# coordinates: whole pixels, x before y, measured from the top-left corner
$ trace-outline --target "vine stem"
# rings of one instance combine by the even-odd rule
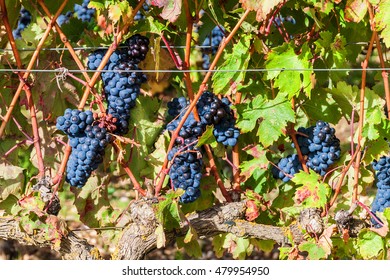
[[[362,63],[362,80],[360,94],[360,101],[359,122],[358,133],[357,146],[361,147],[362,136],[362,132],[364,123],[364,104],[365,92],[367,72],[366,70],[368,66],[368,62],[372,52],[373,46],[375,39],[375,32],[373,32],[365,59]],[[358,192],[359,170],[361,158],[361,152],[357,153],[354,168],[354,174],[353,197],[353,202],[358,201]],[[353,141],[353,139],[350,140]]]
[[[227,38],[223,40],[216,54],[214,59],[209,68],[209,70],[206,74],[200,86],[198,91],[193,100],[190,104],[188,109],[183,116],[182,120],[179,122],[178,126],[172,135],[171,140],[169,144],[168,151],[172,149],[173,146],[181,128],[188,117],[192,111],[203,92],[206,87],[206,85],[212,74],[211,69],[214,69],[218,61],[221,56],[224,49],[233,37],[250,12],[250,10],[246,10],[232,31]],[[156,185],[155,193],[157,197],[160,194],[166,174],[165,172],[162,172],[162,176],[157,186]],[[167,156],[166,154],[162,168],[164,170],[167,168],[168,162]]]
[[[190,66],[191,43],[192,39],[193,20],[190,11],[189,7],[188,0],[183,0],[186,15],[187,25],[186,39],[185,58],[183,68],[184,70],[188,70]],[[211,171],[223,195],[228,202],[232,202],[232,200],[224,185],[224,184],[218,172],[212,151],[209,145],[205,145],[204,147],[207,155],[209,159],[209,163]],[[184,80],[186,84],[187,90],[188,95],[191,101],[194,99],[194,95],[192,86],[191,75],[190,71],[184,71]],[[196,106],[192,110],[196,121],[200,121]]]
[[[375,27],[374,14],[372,7],[372,6],[368,1],[367,3],[371,24],[371,28],[374,33],[378,55],[380,62],[381,68],[385,68],[385,62],[383,57],[383,53],[378,34]],[[390,119],[390,90],[388,76],[388,72],[384,70],[382,70],[382,76],[384,84],[385,95],[388,119]]]
[[[291,122],[287,128],[294,145],[297,152],[298,158],[301,164],[304,171],[304,172],[309,173],[309,170],[307,166],[304,158],[302,153],[296,136],[297,134],[296,129],[295,131],[294,126]],[[295,112],[296,111],[295,100],[296,99],[292,98],[291,103],[292,108]]]
[[[329,204],[329,209],[334,204],[336,200],[339,193],[340,193],[342,184],[347,173],[350,168],[354,162],[355,158],[356,158],[357,154],[360,154],[361,147],[358,145],[355,150],[354,154],[353,154],[351,159],[347,166],[344,167],[342,171],[341,175],[337,183],[337,185],[335,189],[335,192]]]
[[[233,190],[238,191],[240,191],[240,170],[239,166],[240,166],[239,147],[237,143],[233,148],[232,155],[233,164],[236,168],[237,169],[233,170]],[[237,92],[236,95],[235,104],[241,104],[242,94],[241,92]]]
[[[111,55],[115,50],[117,46],[117,42],[119,42],[126,31],[130,24],[131,23],[126,23],[118,33],[113,43],[111,44],[102,60],[99,66],[94,74],[87,84],[88,84],[83,94],[82,100],[80,102],[78,108],[80,109],[84,108],[85,105],[90,93],[97,81],[100,75],[100,71],[104,68],[108,61]],[[71,152],[71,148],[69,144],[65,148],[64,156],[61,162],[61,164],[56,176],[54,177],[52,181],[54,185],[59,183],[62,179],[64,172],[65,172],[67,163]],[[135,15],[142,6],[145,0],[140,0],[140,1],[132,13],[132,19]],[[73,51],[76,58],[77,56]],[[82,66],[81,60],[80,65]],[[67,45],[70,46],[70,44]],[[43,0],[38,0],[41,1]],[[66,37],[61,37],[64,38]],[[77,59],[76,62],[77,64]]]
[[[30,115],[33,135],[33,142],[36,153],[39,173],[38,174],[38,178],[43,178],[45,171],[42,153],[40,143],[41,142],[39,133],[37,117],[36,116],[36,110],[32,95],[31,88],[26,82],[29,75],[28,70],[24,73],[18,73],[20,81],[19,86],[9,107],[8,108],[7,113],[2,124],[0,128],[0,139],[5,129],[6,125],[10,118],[12,114],[12,112],[21,93],[22,89],[25,91],[27,99],[28,106],[30,111]],[[9,24],[7,13],[6,5],[4,0],[1,0],[0,4],[2,9],[3,19],[4,24],[6,28],[8,37],[10,42],[17,66],[20,69],[22,69],[22,64],[20,56],[16,46],[15,40],[13,36],[12,30]],[[64,8],[68,1],[69,0],[65,0],[57,11],[55,16],[49,24],[48,28],[41,39],[31,59],[27,69],[31,70],[49,33],[52,25],[55,21]]]
[[[55,15],[49,23],[47,29],[42,36],[35,50],[24,74],[23,75],[18,87],[11,102],[9,106],[6,114],[2,123],[0,127],[0,139],[4,135],[5,128],[11,117],[13,110],[16,105],[22,90],[24,90],[25,82],[28,78],[30,74],[30,70],[32,69],[47,38],[50,32],[52,26],[66,5],[69,0],[64,0]],[[13,36],[9,33],[12,33],[12,30],[10,31],[7,30],[8,37],[13,39]],[[15,46],[16,47],[14,40],[14,46],[11,45],[14,51]],[[5,0],[1,0],[1,4]],[[9,23],[7,28],[10,28]],[[3,8],[3,3],[1,7]],[[5,2],[4,5],[5,8]]]

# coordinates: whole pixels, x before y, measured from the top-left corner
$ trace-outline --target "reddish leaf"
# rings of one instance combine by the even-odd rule
[[[256,204],[256,202],[252,200],[248,200],[246,203],[247,208],[246,211],[246,218],[248,221],[252,221],[256,219],[259,215],[260,214],[259,209],[259,208]]]
[[[175,22],[181,14],[182,0],[159,0],[157,1],[152,1],[153,5],[161,7],[163,7],[162,13],[159,15],[163,18],[170,21],[171,22]]]
[[[262,21],[266,19],[268,14],[279,4],[285,0],[240,0],[240,2],[245,9],[253,10],[256,11],[256,18],[258,21]]]

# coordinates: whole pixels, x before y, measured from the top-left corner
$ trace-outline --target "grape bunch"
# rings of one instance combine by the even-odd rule
[[[183,145],[179,145],[172,149],[168,155],[168,159],[173,161],[169,171],[170,181],[175,190],[179,188],[184,190],[185,192],[180,198],[181,203],[187,203],[195,201],[201,194],[200,187],[200,183],[202,176],[202,159],[197,156],[200,154],[195,151],[190,151],[186,146],[185,148],[185,142]]]
[[[214,125],[213,133],[218,143],[219,142],[226,146],[236,146],[238,138],[240,134],[239,130],[235,126],[235,119],[232,111],[230,107],[230,103],[227,98],[220,99],[211,92],[207,91],[204,91],[197,104],[197,108],[200,119],[200,123],[197,127],[202,127],[202,133],[205,129],[206,125]],[[189,101],[183,97],[175,98],[172,101],[168,102],[168,113],[170,116],[175,117],[185,112],[183,110],[189,105]],[[181,118],[178,118],[168,125],[168,130],[173,131],[177,126]],[[195,119],[191,112],[190,118]]]
[[[221,143],[226,146],[236,146],[238,138],[240,134],[239,130],[235,126],[235,119],[232,111],[230,107],[230,103],[228,99],[224,98],[220,99],[211,92],[205,91],[202,95],[197,104],[197,107],[202,124],[207,125],[214,125],[213,133],[217,141],[217,142]]]
[[[108,143],[112,141],[111,135],[107,133],[107,129],[98,125],[94,125],[93,113],[89,110],[85,111],[66,109],[64,115],[57,118],[57,128],[66,133],[69,137],[69,141],[72,148],[72,151],[67,164],[66,171],[66,176],[65,180],[72,186],[80,188],[84,186],[91,174],[103,160],[104,150]]]
[[[56,127],[60,130],[64,132],[71,137],[79,137],[83,135],[85,130],[87,126],[92,124],[94,120],[92,112],[88,110],[83,112],[77,109],[73,109],[69,109],[69,108],[65,110],[64,116],[57,117]]]
[[[20,11],[20,15],[19,19],[17,23],[17,27],[12,32],[14,38],[17,39],[22,39],[21,32],[31,23],[32,17],[31,13],[23,7],[22,7]]]
[[[277,167],[273,166],[271,171],[274,177],[274,178],[278,178],[282,180],[284,182],[288,182],[292,176],[302,170],[302,165],[301,165],[297,154],[292,154],[294,155],[289,155],[285,158],[283,158],[278,162]]]
[[[149,39],[139,34],[136,34],[132,36],[125,42],[128,48],[127,54],[128,53],[129,62],[136,64],[137,64],[145,59],[149,49]]]
[[[138,21],[146,19],[145,18],[144,14],[139,10],[134,17],[134,21]],[[148,12],[150,8],[148,3],[146,2],[148,1],[145,1],[142,7],[145,13],[147,13]]]
[[[173,117],[175,117],[179,115],[189,104],[189,101],[184,97],[178,97],[180,98],[175,98],[167,104],[168,108],[168,114]]]
[[[59,26],[63,26],[61,25],[66,24],[70,22],[70,18],[73,17],[73,12],[69,11],[65,14],[63,14],[59,15],[56,21]]]
[[[317,121],[316,125],[305,130],[301,129],[302,130],[298,129],[299,132],[302,131],[308,135],[307,139],[301,139],[305,136],[298,135],[297,139],[301,149],[302,154],[307,156],[307,166],[322,176],[324,176],[330,165],[334,164],[340,157],[341,152],[340,147],[340,143],[339,139],[335,135],[335,129],[330,127],[328,123],[321,121]]]
[[[385,208],[390,207],[390,178],[388,175],[390,172],[390,156],[382,156],[378,161],[374,160],[372,164],[373,167],[376,172],[375,177],[376,175],[376,185],[378,189],[375,198],[373,202],[371,211],[375,215],[376,212],[383,212]],[[376,227],[382,227],[376,220],[372,218],[371,220],[372,224]]]
[[[145,37],[136,33],[128,39],[123,45],[110,56],[109,61],[104,68],[104,70],[111,70],[102,73],[103,86],[107,102],[107,114],[111,115],[117,120],[115,133],[122,136],[128,132],[128,126],[130,115],[130,109],[136,105],[135,101],[140,92],[141,84],[146,81],[146,77],[142,72],[138,72],[139,69],[137,64],[144,59],[148,50],[149,40]],[[105,50],[97,50],[89,55],[87,64],[89,69],[96,70],[100,64],[106,52]]]
[[[203,60],[202,67],[203,69],[208,70],[210,66],[210,54],[215,55],[224,36],[224,29],[223,27],[218,25],[219,26],[214,27],[212,31],[211,32],[211,37],[210,35],[206,37],[201,46],[202,46],[202,62]]]
[[[330,127],[328,123],[321,121],[317,121],[316,125],[308,128],[304,128],[302,127],[298,128],[297,141],[301,151],[302,155],[306,157],[306,166],[323,176],[325,175],[330,165],[334,164],[340,157],[341,152],[339,139],[335,135],[335,129]],[[284,175],[286,174],[293,175],[296,173],[295,169],[290,172],[285,171],[280,173],[275,166],[272,171],[274,178],[281,179],[286,182],[291,178]],[[281,163],[282,159],[278,162],[278,168],[280,163],[284,168],[284,161],[282,165]],[[295,148],[294,144],[291,145]]]
[[[90,0],[83,0],[83,1],[81,5],[77,4],[74,5],[74,12],[76,15],[78,19],[82,20],[82,22],[90,22],[92,18],[93,18],[96,11],[94,8],[88,8],[88,3],[89,5]]]

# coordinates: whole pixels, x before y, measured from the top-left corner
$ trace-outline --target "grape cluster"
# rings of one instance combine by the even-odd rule
[[[195,201],[201,195],[200,186],[200,181],[202,177],[202,160],[199,153],[195,149],[191,141],[197,138],[188,138],[181,144],[177,145],[170,151],[168,155],[168,159],[173,161],[169,171],[170,181],[175,190],[179,188],[184,190],[185,192],[180,198],[181,203],[187,203]],[[190,147],[192,148],[190,151]]]
[[[93,8],[88,8],[88,3],[89,5],[90,0],[83,0],[82,4],[81,5],[77,4],[74,5],[74,12],[76,15],[78,19],[82,20],[82,22],[90,22],[94,15],[96,10]]]
[[[301,151],[302,155],[306,157],[306,166],[323,176],[325,175],[330,165],[334,164],[340,157],[341,152],[339,139],[335,135],[335,129],[330,127],[328,123],[321,121],[317,121],[316,125],[308,128],[300,127],[298,130],[297,141]],[[292,165],[291,169],[287,169],[282,172],[277,172],[280,170],[273,166],[272,172],[275,178],[282,179],[285,183],[291,178],[284,175],[286,174],[293,175],[297,172],[295,164],[293,169]],[[285,162],[283,158],[278,162],[278,167],[285,167]]]
[[[77,109],[73,109],[69,109],[69,108],[65,110],[64,116],[57,117],[56,127],[60,130],[64,132],[71,137],[80,137],[84,135],[85,130],[87,126],[92,124],[94,120],[92,112],[88,110],[84,112]]]
[[[20,11],[20,15],[19,19],[17,23],[17,28],[12,31],[13,37],[16,39],[20,39],[22,38],[21,33],[31,22],[32,18],[31,13],[23,7],[22,7]]]
[[[144,14],[139,10],[134,17],[134,21],[138,21],[146,19],[145,18]],[[148,3],[146,2],[148,1],[145,1],[142,7],[145,13],[147,13],[148,12],[150,8]]]
[[[59,26],[63,26],[61,25],[66,24],[70,22],[70,18],[73,17],[73,12],[69,11],[65,14],[62,14],[58,16],[57,21],[56,21]]]
[[[217,141],[222,144],[228,146],[236,146],[238,138],[240,134],[239,130],[235,126],[235,119],[232,111],[230,107],[230,103],[228,99],[224,98],[220,99],[211,92],[205,91],[202,95],[197,104],[197,107],[202,124],[207,125],[214,125],[213,133]]]
[[[278,162],[277,167],[277,169],[274,165],[271,171],[274,177],[274,178],[278,178],[282,180],[284,182],[288,182],[292,176],[302,170],[302,165],[301,165],[297,154],[292,154],[294,155],[290,155],[285,158],[283,158]]]
[[[111,135],[107,133],[107,129],[98,125],[93,124],[94,121],[92,112],[88,110],[84,112],[85,111],[66,109],[64,115],[57,118],[57,128],[66,133],[69,137],[69,141],[72,148],[72,151],[67,164],[66,171],[66,181],[72,186],[80,188],[84,186],[91,174],[103,160],[104,150],[108,143],[112,141]]]
[[[174,160],[169,173],[171,180],[171,184],[174,189],[181,188],[186,191],[181,197],[182,203],[192,202],[200,196],[200,190],[199,188],[201,176],[202,162],[199,149],[195,145],[198,139],[204,131],[207,125],[214,125],[214,134],[217,140],[225,145],[235,146],[239,135],[239,131],[235,126],[235,119],[228,100],[226,98],[220,99],[209,91],[205,91],[202,95],[197,104],[200,121],[196,121],[193,113],[191,112],[180,130],[173,149],[168,153],[168,160]],[[168,131],[175,131],[182,119],[189,102],[186,98],[180,97],[168,102],[168,114],[174,118],[167,126]]]
[[[168,108],[168,114],[173,117],[175,117],[179,115],[189,104],[189,101],[184,97],[178,97],[180,98],[175,98],[167,104]]]
[[[139,70],[137,63],[144,59],[148,50],[149,41],[146,37],[136,34],[129,38],[121,48],[112,53],[104,69],[109,71],[102,73],[103,86],[107,101],[107,114],[111,115],[117,120],[115,133],[122,136],[128,132],[128,126],[130,115],[130,109],[135,106],[135,101],[140,92],[141,84],[146,81],[146,77],[143,73],[136,71]],[[97,50],[89,55],[87,64],[89,69],[96,70],[100,64],[106,52],[105,50]]]
[[[299,128],[297,131],[307,135],[308,137],[298,135],[297,140],[300,147],[303,155],[307,155],[307,166],[322,176],[324,176],[330,165],[334,164],[340,157],[341,150],[340,149],[340,143],[339,139],[335,135],[335,129],[330,127],[328,123],[322,121],[318,121],[315,126],[310,127],[306,129],[304,128]]]
[[[149,49],[149,39],[139,34],[136,34],[132,36],[127,40],[126,39],[126,44],[128,48],[128,57],[130,62],[133,63],[137,64],[145,59]]]
[[[375,214],[377,212],[383,212],[385,208],[390,207],[390,178],[388,174],[390,173],[390,156],[382,156],[378,161],[374,160],[372,164],[373,167],[376,172],[376,185],[378,189],[376,196],[373,202],[371,211]],[[375,219],[371,219],[372,224],[377,227],[381,227]]]
[[[219,26],[214,27],[211,33],[211,37],[210,35],[206,37],[201,46],[203,47],[202,50],[202,62],[203,60],[202,67],[203,69],[208,70],[210,66],[210,54],[215,55],[224,36],[224,29],[223,27],[218,25]]]

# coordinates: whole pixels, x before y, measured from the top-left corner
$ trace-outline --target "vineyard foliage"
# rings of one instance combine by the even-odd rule
[[[228,0],[152,0],[139,2],[135,0],[20,0],[0,0],[2,21],[0,35],[0,217],[15,217],[24,233],[51,241],[54,249],[60,248],[62,239],[74,225],[103,229],[97,231],[107,248],[118,242],[124,228],[131,222],[128,217],[129,204],[146,197],[155,203],[157,246],[164,247],[164,233],[183,227],[187,214],[234,201],[246,200],[246,221],[285,228],[300,221],[300,211],[311,207],[319,210],[322,229],[317,232],[313,223],[301,228],[306,237],[298,244],[278,246],[280,259],[387,259],[390,242],[388,227],[390,219],[390,187],[383,174],[374,212],[370,211],[378,190],[375,166],[384,174],[390,172],[385,162],[389,152],[390,126],[388,110],[390,103],[387,56],[390,45],[390,2],[385,0]],[[246,259],[255,250],[271,251],[275,248],[273,240],[261,240],[246,234],[221,233],[212,237],[216,257],[229,253],[236,259]],[[177,238],[177,246],[196,259],[205,254],[195,230],[190,225],[187,235]],[[348,211],[350,219],[359,220],[364,225],[357,234],[352,232],[353,222],[342,223],[336,218],[341,209]],[[84,162],[86,152],[104,136],[105,141],[88,164]],[[136,33],[148,38],[149,50],[146,55],[147,43],[130,38]],[[134,94],[130,100],[115,92],[125,89]],[[85,176],[82,164],[93,165]],[[41,184],[48,188],[49,198],[43,195]],[[79,127],[70,132],[72,117]],[[50,18],[56,14],[60,16],[56,26]],[[27,10],[30,22],[20,18]],[[117,84],[125,78],[123,87]],[[381,166],[375,163],[382,158]]]

